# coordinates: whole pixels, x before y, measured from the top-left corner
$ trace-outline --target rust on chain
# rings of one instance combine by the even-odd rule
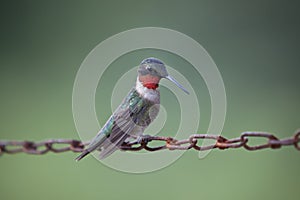
[[[4,153],[11,154],[13,154],[23,152],[28,154],[32,154],[41,155],[46,153],[49,152],[57,153],[69,151],[78,152],[82,152],[86,144],[85,144],[78,140],[62,139],[54,139],[52,140],[47,140],[39,142],[25,141],[0,141],[0,155]],[[54,145],[65,145],[62,147],[54,147]]]
[[[229,139],[222,136],[210,134],[192,134],[188,139],[179,140],[170,137],[154,136],[148,136],[144,139],[137,141],[126,142],[119,148],[124,151],[138,151],[142,150],[151,151],[157,151],[166,149],[171,150],[185,150],[194,149],[198,151],[204,151],[216,148],[222,150],[226,149],[243,148],[250,151],[260,150],[268,148],[273,149],[277,149],[283,146],[293,146],[300,151],[300,129],[290,138],[279,139],[271,133],[261,132],[243,132],[240,137]],[[0,155],[5,153],[7,154],[24,153],[38,155],[42,155],[49,152],[57,153],[66,152],[82,152],[88,144],[79,140],[61,139],[53,139],[39,142],[25,141],[0,141]],[[248,143],[254,138],[265,138],[266,142],[261,144],[251,145]],[[207,140],[207,139],[212,141],[212,143],[206,146],[201,146],[200,140]],[[153,146],[149,145],[153,141],[163,142],[161,145]]]

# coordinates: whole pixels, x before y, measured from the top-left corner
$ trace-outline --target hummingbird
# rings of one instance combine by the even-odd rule
[[[110,117],[98,133],[92,140],[88,146],[76,159],[78,161],[90,153],[96,150],[100,151],[99,159],[104,159],[120,148],[122,144],[131,138],[135,138],[142,137],[145,130],[156,117],[158,115],[159,111],[160,100],[159,83],[162,78],[168,79],[176,85],[186,93],[189,94],[187,90],[171,76],[167,72],[165,65],[162,61],[156,58],[151,57],[143,60],[138,67],[138,74],[136,82],[133,88],[129,92],[120,105]]]

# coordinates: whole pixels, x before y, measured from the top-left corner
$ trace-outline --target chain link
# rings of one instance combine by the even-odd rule
[[[39,142],[25,141],[0,141],[0,155],[4,153],[11,154],[19,153],[23,152],[28,154],[32,154],[41,155],[46,153],[50,151],[54,153],[59,153],[68,151],[77,152],[82,152],[86,144],[85,144],[78,140],[62,139],[51,139],[53,140],[48,140]],[[62,147],[53,147],[56,145],[65,145]]]
[[[138,151],[142,150],[151,151],[157,151],[166,149],[173,150],[188,150],[193,148],[198,151],[203,151],[217,148],[223,150],[233,148],[244,148],[250,151],[260,150],[265,148],[276,149],[280,148],[283,146],[294,146],[300,152],[300,130],[298,130],[293,137],[283,139],[279,139],[271,133],[261,132],[244,132],[237,138],[228,139],[222,136],[210,134],[197,134],[191,135],[188,139],[178,140],[170,137],[152,136],[147,136],[143,137],[139,140],[132,142],[127,142],[122,145],[120,149],[126,151]],[[79,140],[61,139],[53,139],[39,142],[25,141],[0,141],[0,155],[5,154],[14,154],[23,152],[29,154],[41,155],[49,152],[58,153],[70,151],[73,152],[83,152],[84,149],[89,143],[84,143]],[[251,140],[256,138],[265,138],[267,142],[257,145],[250,145]],[[204,140],[205,138],[216,142],[206,146],[199,146],[200,140]],[[148,145],[153,141],[159,141],[164,143],[162,145],[152,146]]]

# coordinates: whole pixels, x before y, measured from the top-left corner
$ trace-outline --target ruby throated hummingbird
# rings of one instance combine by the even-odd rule
[[[132,136],[141,136],[146,128],[156,117],[159,111],[160,97],[160,93],[158,89],[159,82],[163,77],[171,81],[184,91],[185,93],[189,94],[187,90],[172,77],[169,75],[163,62],[155,58],[148,58],[142,61],[138,69],[138,75],[135,86],[130,91],[121,104],[111,116],[99,132],[94,138],[89,145],[76,159],[78,161],[94,150],[100,150],[100,160],[108,156],[118,149],[128,139]]]

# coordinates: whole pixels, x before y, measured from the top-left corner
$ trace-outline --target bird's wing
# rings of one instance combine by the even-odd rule
[[[143,99],[138,97],[136,92],[132,91],[127,97],[124,101],[115,112],[112,117],[113,117],[113,123],[110,134],[108,135],[106,140],[100,145],[100,159],[102,159],[108,156],[118,149],[120,148],[120,147],[130,135],[131,134],[133,129],[137,127],[138,125],[136,121],[136,117],[137,113],[140,113],[143,108]]]
[[[92,141],[85,151],[76,159],[79,160],[91,152],[97,149],[101,151],[100,154],[100,158],[102,159],[108,156],[118,149],[132,133],[133,129],[139,126],[145,127],[145,126],[149,125],[150,121],[148,110],[149,106],[149,102],[140,97],[139,93],[134,89],[132,89],[122,103],[113,114],[100,131]]]
[[[116,110],[101,129],[98,134],[94,137],[88,146],[76,159],[78,161],[80,160],[91,152],[97,149],[102,151],[100,157],[102,158],[106,157],[116,150],[118,146],[119,146],[125,141],[127,137],[127,133],[131,132],[134,127],[135,127],[133,122],[131,119],[131,115],[132,111],[135,112],[136,108],[135,102],[133,102],[136,93],[134,89],[132,89],[122,103]]]
[[[102,159],[105,158],[117,150],[130,135],[132,131],[135,127],[136,126],[135,124],[130,117],[126,118],[128,117],[122,118],[125,116],[121,116],[123,117],[117,119],[114,123],[110,134],[106,139],[100,146],[99,150],[101,151],[99,156],[101,160]]]

